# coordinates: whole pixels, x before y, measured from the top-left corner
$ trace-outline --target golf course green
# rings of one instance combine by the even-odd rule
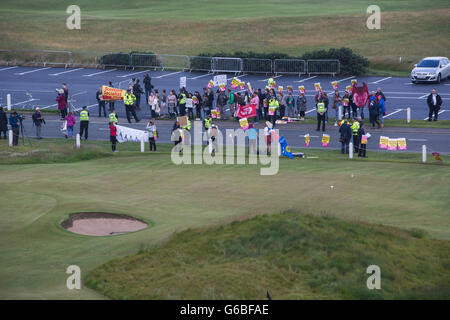
[[[118,290],[125,280],[133,282],[135,274],[143,271],[137,263],[125,275],[120,268],[135,260],[150,263],[153,256],[169,255],[154,268],[164,268],[165,263],[171,263],[173,248],[180,244],[180,255],[191,251],[200,241],[211,240],[211,244],[223,241],[232,241],[223,247],[225,257],[206,251],[204,259],[216,256],[217,261],[205,261],[205,266],[212,264],[211,277],[221,274],[220,269],[247,250],[246,244],[237,243],[250,236],[249,229],[255,228],[255,234],[264,233],[263,225],[267,224],[268,239],[274,239],[270,252],[276,259],[276,249],[301,250],[301,241],[318,241],[314,246],[349,245],[353,237],[358,243],[355,253],[342,256],[342,268],[361,268],[347,274],[347,278],[336,278],[336,285],[349,284],[346,292],[324,289],[323,277],[337,275],[332,266],[325,266],[326,274],[317,274],[316,285],[310,286],[301,281],[288,288],[274,288],[278,298],[401,298],[415,290],[420,294],[431,290],[436,298],[449,297],[444,285],[449,276],[448,243],[450,238],[449,197],[450,167],[445,163],[421,163],[421,154],[368,152],[369,159],[351,160],[333,150],[300,150],[310,157],[305,159],[280,159],[279,174],[272,176],[261,176],[258,165],[174,165],[170,158],[171,145],[159,145],[159,152],[140,154],[138,143],[119,144],[119,153],[111,154],[107,141],[89,141],[79,150],[73,148],[73,142],[60,139],[46,139],[11,150],[4,140],[0,144],[0,229],[0,299],[95,299],[108,298],[260,298],[258,290],[274,282],[278,274],[272,268],[260,287],[245,291],[239,296],[235,289],[228,292],[184,290],[190,282],[181,282],[178,296],[168,289],[160,291],[132,289]],[[66,231],[60,223],[76,212],[106,212],[130,215],[148,223],[149,227],[137,232],[105,237],[82,236]],[[372,246],[378,248],[373,254],[366,253],[380,264],[387,259],[382,257],[389,252],[413,266],[404,276],[419,278],[400,280],[402,267],[396,268],[390,263],[385,269],[390,280],[386,284],[387,292],[380,295],[358,292],[356,282],[368,278],[363,267],[372,259],[358,260],[358,253]],[[81,290],[68,290],[66,286],[66,268],[71,265],[79,265],[84,283]],[[292,240],[270,233],[277,224],[284,225]],[[267,259],[251,261],[251,254],[237,269],[242,270],[253,263],[268,264]],[[200,280],[203,269],[197,265],[192,278]],[[258,219],[255,226],[245,220],[260,215],[269,215]],[[323,230],[306,228],[308,223],[324,225]],[[180,277],[188,271],[188,262],[180,271]],[[304,259],[314,259],[308,252],[302,252]],[[274,268],[286,268],[281,259]],[[295,295],[295,285],[302,286],[302,291]],[[241,224],[226,225],[236,220],[245,221]],[[337,242],[330,234],[342,235]],[[131,259],[122,261],[108,262],[118,258]],[[157,283],[162,287],[165,283],[161,277]],[[420,261],[430,262],[425,269]],[[291,248],[291,244],[299,242],[299,247]],[[278,219],[277,214],[289,212]],[[226,251],[231,249],[229,262]],[[352,277],[361,270],[359,278]],[[174,234],[189,229],[173,238]]]

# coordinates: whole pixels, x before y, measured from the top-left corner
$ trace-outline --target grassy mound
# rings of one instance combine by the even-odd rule
[[[423,238],[419,229],[409,232],[393,228],[351,222],[325,216],[321,217],[291,213],[258,216],[247,220],[212,228],[190,229],[177,234],[161,247],[142,250],[136,255],[123,258],[102,265],[90,273],[85,280],[86,285],[114,299],[265,299],[266,289],[276,299],[450,299],[449,242]],[[381,290],[368,290],[365,284],[369,275],[365,272],[369,265],[378,265],[381,269]]]

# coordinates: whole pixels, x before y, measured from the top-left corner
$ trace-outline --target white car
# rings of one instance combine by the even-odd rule
[[[433,82],[440,83],[442,79],[450,78],[450,63],[448,58],[444,57],[428,57],[421,60],[418,64],[414,65],[414,68],[411,73],[411,82],[416,83],[421,81],[428,82]]]

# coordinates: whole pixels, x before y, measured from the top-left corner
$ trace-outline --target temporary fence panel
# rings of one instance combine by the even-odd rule
[[[13,51],[7,50],[0,50],[0,64],[5,65],[12,65],[16,64],[16,59],[14,54]]]
[[[277,74],[299,74],[297,75],[305,74],[307,73],[306,66],[306,62],[305,60],[295,59],[275,59],[274,62],[274,73]]]
[[[170,70],[168,69],[176,70],[180,70],[184,71],[188,69],[189,69],[190,63],[189,57],[185,55],[178,55],[160,54],[162,55],[158,55],[163,70]]]
[[[159,68],[163,68],[162,63],[157,54],[150,54],[132,53],[130,56],[130,67],[136,68],[134,67],[152,68],[156,69]]]
[[[212,67],[213,65],[212,71],[215,72],[230,72],[239,73],[243,71],[243,59],[239,58],[216,57],[213,57],[212,60]]]
[[[307,60],[307,73],[310,74],[330,74],[334,75],[340,73],[340,64],[339,60]]]
[[[45,50],[44,50],[40,52],[40,59],[43,66],[54,65],[64,65],[65,67],[69,66],[72,62],[72,53],[68,51]]]
[[[102,55],[101,53],[89,51],[79,51],[77,52],[72,52],[72,66],[77,67],[75,66],[95,67],[95,68],[99,66],[100,62],[100,58]]]
[[[272,73],[272,61],[269,59],[260,59],[244,58],[242,59],[243,63],[243,72],[250,73],[263,73],[267,74]]]
[[[196,56],[191,56],[189,57],[190,63],[189,69],[192,71],[206,71],[210,72],[213,68],[212,62],[212,58],[210,57]]]

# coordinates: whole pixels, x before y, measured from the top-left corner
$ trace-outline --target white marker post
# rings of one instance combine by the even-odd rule
[[[11,94],[7,94],[7,110],[10,111],[11,111]]]
[[[409,107],[406,109],[407,113],[407,123],[409,124],[411,121],[411,108]]]
[[[349,144],[349,158],[352,159],[353,159],[353,144],[351,141]]]
[[[76,148],[79,149],[81,144],[80,139],[81,141],[80,136],[80,135],[78,132],[76,135]]]
[[[427,162],[427,150],[426,145],[422,145],[422,162],[425,163]]]
[[[141,152],[144,153],[145,151],[145,144],[144,137],[142,134],[141,138],[140,143]]]
[[[13,145],[13,131],[11,130],[8,131],[9,137],[9,147],[12,147]]]
[[[342,119],[343,114],[342,113],[342,105],[340,105],[338,109],[338,120],[341,121]]]

